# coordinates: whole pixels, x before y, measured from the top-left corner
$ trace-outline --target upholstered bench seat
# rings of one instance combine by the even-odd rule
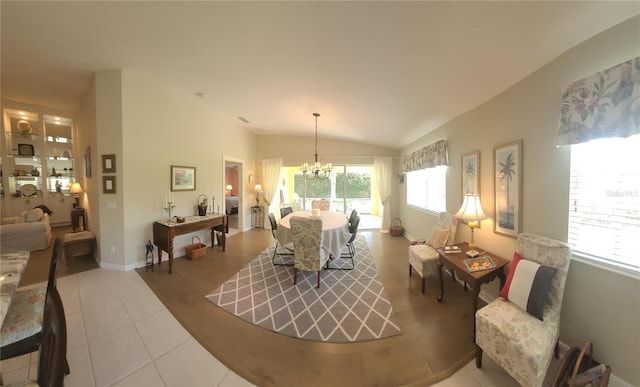
[[[93,258],[95,257],[94,253],[95,239],[93,232],[89,231],[81,231],[83,232],[69,233],[65,234],[64,239],[63,247],[65,258],[68,262],[74,256],[89,255]]]

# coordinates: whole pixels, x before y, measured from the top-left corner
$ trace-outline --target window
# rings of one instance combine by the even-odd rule
[[[423,209],[435,212],[439,212],[446,211],[446,166],[439,166],[437,167],[413,171],[407,173],[407,204]]]
[[[627,138],[603,139],[571,146],[569,225],[568,241],[575,253],[584,257],[634,271],[640,273],[640,256],[637,251],[638,236],[640,235],[640,169],[637,163],[637,153],[640,148],[640,134]]]

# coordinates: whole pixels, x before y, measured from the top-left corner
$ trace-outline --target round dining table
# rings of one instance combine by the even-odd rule
[[[322,222],[321,245],[324,249],[335,257],[339,257],[343,248],[351,236],[349,229],[347,216],[343,213],[328,211],[320,211],[320,218]],[[292,242],[293,238],[290,225],[290,221],[291,217],[301,217],[312,218],[312,211],[296,211],[287,215],[281,219],[275,234],[280,244],[285,245]]]

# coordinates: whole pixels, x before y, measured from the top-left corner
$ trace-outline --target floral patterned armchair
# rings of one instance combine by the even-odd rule
[[[558,346],[560,315],[566,279],[571,259],[571,249],[567,244],[549,238],[527,233],[517,235],[517,253],[524,259],[538,264],[557,269],[551,280],[544,304],[542,321],[510,301],[500,297],[476,312],[476,367],[481,368],[483,351],[523,386],[541,386],[544,381],[551,359],[552,352],[559,356]],[[513,276],[513,282],[518,277]]]

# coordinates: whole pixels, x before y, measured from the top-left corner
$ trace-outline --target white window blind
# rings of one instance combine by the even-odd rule
[[[446,166],[438,166],[438,167],[422,169],[413,171],[407,173],[407,204],[427,210],[438,212],[446,211]]]
[[[632,137],[604,139],[571,146],[569,226],[568,241],[574,251],[581,256],[604,262],[640,273],[640,254],[638,254],[638,244],[640,240],[640,167],[638,161],[638,152],[640,152],[640,134]]]

